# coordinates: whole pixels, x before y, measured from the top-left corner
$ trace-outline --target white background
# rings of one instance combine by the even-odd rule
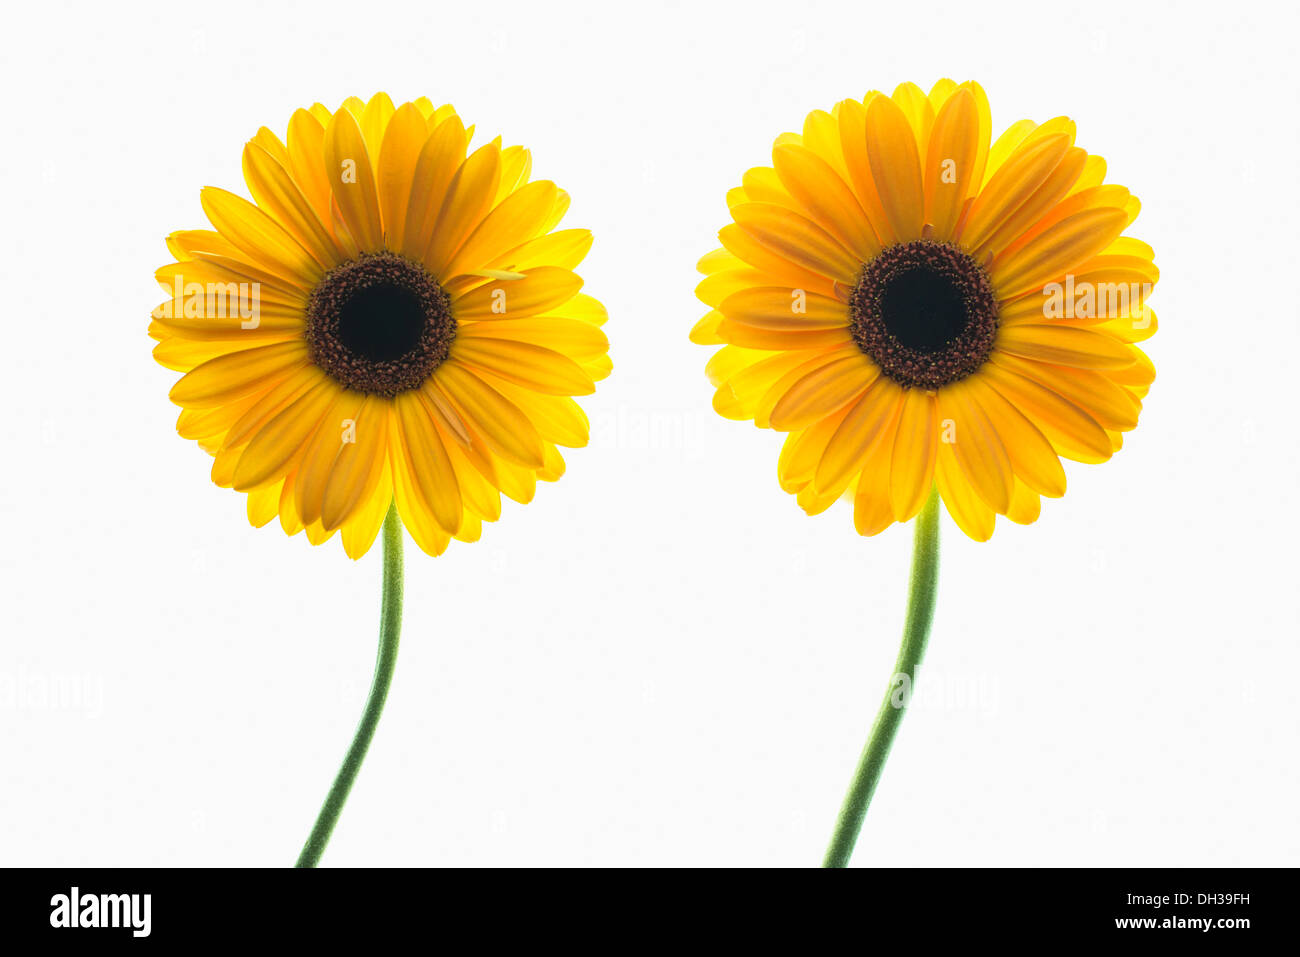
[[[145,332],[167,231],[204,226],[197,190],[207,183],[241,191],[240,148],[263,123],[282,134],[293,108],[376,92],[453,102],[469,123],[534,150],[536,172],[573,193],[568,224],[595,230],[586,288],[609,306],[614,375],[586,402],[594,433],[561,482],[436,561],[408,545],[406,620],[395,682],[376,740],[324,861],[328,865],[815,865],[897,651],[911,529],[859,539],[846,504],[809,519],[775,482],[779,436],[713,414],[702,349],[685,338],[699,314],[693,266],[727,218],[723,194],[810,110],[906,80],[978,79],[990,95],[996,132],[1017,119],[1072,115],[1085,146],[1145,202],[1133,232],[1157,249],[1161,332],[1148,344],[1159,373],[1138,429],[1106,466],[1068,465],[1070,491],[1028,529],[1001,522],[992,543],[973,544],[945,519],[939,605],[926,669],[858,846],[859,865],[1275,865],[1300,863],[1295,534],[1297,327],[1294,7],[1194,9],[1188,6],[799,3],[655,5],[274,3],[143,6],[26,4],[6,12],[3,225],[0,610],[0,865],[284,865],[294,860],[358,719],[374,658],[380,552],[350,562],[336,540],[321,548],[246,523],[243,497],[210,484],[208,456],[175,434],[170,373],[154,364]]]

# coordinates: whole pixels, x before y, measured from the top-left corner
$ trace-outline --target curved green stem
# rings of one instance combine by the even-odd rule
[[[883,701],[873,724],[842,807],[823,864],[824,868],[846,867],[851,857],[869,805],[914,688],[917,669],[924,655],[934,611],[939,559],[938,534],[939,519],[937,490],[933,489],[916,522],[907,613],[901,648]]]
[[[370,692],[353,740],[309,836],[296,863],[296,867],[315,867],[325,849],[367,752],[384,706],[393,675],[400,637],[403,596],[403,569],[402,526],[395,504],[390,506],[382,528],[383,550],[382,596],[378,655]]]

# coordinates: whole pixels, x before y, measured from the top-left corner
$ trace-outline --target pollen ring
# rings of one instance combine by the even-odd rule
[[[851,334],[858,347],[878,364],[884,374],[902,386],[936,390],[972,374],[984,363],[993,347],[998,325],[997,301],[985,270],[957,245],[921,239],[888,247],[866,265],[850,297]]]
[[[448,355],[457,328],[447,295],[420,263],[389,252],[364,254],[331,270],[317,284],[308,301],[306,337],[312,362],[343,386],[368,394],[391,397],[420,387]]]

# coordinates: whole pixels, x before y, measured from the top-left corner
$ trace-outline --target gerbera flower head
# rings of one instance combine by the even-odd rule
[[[1104,184],[1105,161],[1075,145],[1075,124],[1067,118],[1016,122],[992,143],[989,104],[978,84],[940,80],[927,95],[912,83],[808,114],[801,131],[776,138],[771,166],[750,169],[727,197],[732,219],[719,233],[722,247],[701,259],[698,297],[712,308],[690,334],[699,345],[722,345],[707,366],[720,415],[788,433],[777,465],[780,484],[811,515],[844,496],[853,499],[856,530],[869,536],[917,514],[934,485],[956,523],[976,541],[990,538],[997,514],[1023,524],[1037,520],[1041,496],[1058,497],[1066,490],[1061,458],[1093,463],[1107,460],[1134,426],[1155,369],[1135,343],[1153,335],[1157,321],[1146,300],[1158,277],[1150,246],[1124,235],[1140,203],[1122,186]]]
[[[169,394],[182,409],[177,430],[212,454],[214,482],[247,494],[248,519],[259,528],[277,518],[284,530],[319,544],[338,531],[348,556],[367,552],[392,502],[420,548],[439,555],[453,538],[472,542],[501,512],[501,494],[526,504],[539,481],[555,481],[566,467],[556,447],[585,446],[589,422],[571,396],[588,394],[610,370],[602,304],[579,291],[584,283],[573,271],[591,247],[587,229],[556,230],[569,198],[550,181],[532,181],[530,153],[496,139],[471,151],[472,134],[450,106],[435,107],[425,98],[396,107],[383,92],[365,102],[352,97],[333,113],[319,103],[292,115],[284,141],[264,127],[244,146],[243,172],[252,201],[212,186],[200,192],[202,207],[213,228],[177,231],[166,242],[176,261],[155,274],[168,295],[148,326],[158,363],[184,374]]]

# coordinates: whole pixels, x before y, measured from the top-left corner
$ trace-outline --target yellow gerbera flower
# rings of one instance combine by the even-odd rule
[[[988,100],[978,84],[940,80],[928,95],[911,83],[809,114],[800,133],[785,133],[774,142],[772,166],[751,169],[727,197],[733,221],[718,233],[723,247],[701,259],[698,295],[712,309],[691,332],[695,343],[724,345],[707,365],[719,414],[788,433],[778,464],[779,482],[809,514],[818,514],[842,496],[852,497],[857,531],[868,536],[917,515],[934,485],[957,524],[974,540],[990,538],[997,513],[1022,524],[1038,518],[1041,496],[1061,497],[1066,485],[1060,457],[1091,463],[1107,460],[1134,426],[1155,369],[1135,343],[1153,335],[1157,320],[1145,301],[1158,277],[1150,246],[1122,234],[1138,213],[1139,203],[1124,187],[1104,184],[1105,161],[1075,145],[1075,124],[1067,118],[1016,122],[991,144]]]
[[[500,514],[502,493],[519,502],[531,501],[537,480],[554,481],[565,471],[557,446],[580,447],[588,438],[588,421],[571,396],[589,394],[610,369],[601,303],[579,292],[583,281],[573,272],[592,244],[587,229],[554,230],[568,207],[568,195],[548,181],[530,181],[531,154],[519,146],[502,148],[499,137],[469,154],[471,135],[453,109],[422,99],[398,107],[383,92],[365,102],[353,97],[332,113],[319,103],[292,115],[284,142],[265,127],[243,149],[243,174],[253,202],[211,186],[199,195],[213,230],[180,230],[167,239],[176,262],[156,273],[169,297],[149,324],[158,363],[184,373],[169,395],[182,409],[177,430],[214,456],[213,481],[248,494],[248,519],[259,528],[277,517],[285,531],[319,544],[340,530],[344,548],[353,559],[368,551],[392,502],[415,541],[429,554],[441,554],[451,538],[472,542]]]

